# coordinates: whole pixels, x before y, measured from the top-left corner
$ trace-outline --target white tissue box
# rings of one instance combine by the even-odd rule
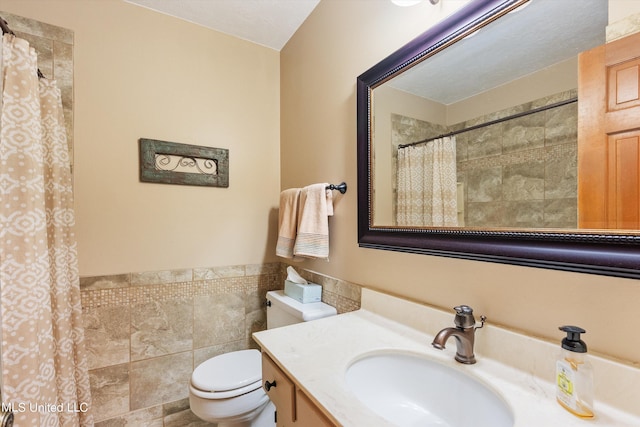
[[[320,302],[322,297],[322,288],[320,285],[311,283],[307,284],[301,284],[295,283],[289,280],[285,280],[284,294],[302,303],[307,303]]]

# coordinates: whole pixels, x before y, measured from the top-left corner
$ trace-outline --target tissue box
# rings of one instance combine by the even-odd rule
[[[322,288],[320,285],[311,283],[307,284],[301,284],[295,283],[289,280],[285,280],[284,294],[302,303],[307,303],[320,302],[322,295]]]

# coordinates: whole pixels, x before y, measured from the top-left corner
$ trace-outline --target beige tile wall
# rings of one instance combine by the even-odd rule
[[[322,293],[322,301],[336,308],[338,314],[360,309],[361,293],[361,286],[356,284],[324,275],[308,270],[300,269],[294,265],[295,269],[303,278],[312,283],[320,284],[323,288]],[[286,278],[286,272],[287,264],[281,264],[282,278]]]
[[[457,182],[463,184],[464,225],[470,227],[577,228],[577,102],[478,129],[456,134]],[[439,125],[396,114],[392,114],[393,144],[404,144],[434,137],[448,132],[466,128],[576,97],[576,90],[560,93],[454,125],[446,129]],[[394,152],[393,169],[394,175],[397,152]],[[393,211],[395,217],[396,207],[394,199]]]
[[[257,347],[251,337],[252,333],[266,328],[266,313],[263,302],[267,291],[283,288],[286,265],[279,263],[248,265],[124,274],[120,275],[81,278],[81,290],[94,410],[98,427],[115,426],[153,426],[208,425],[195,418],[188,407],[188,382],[194,367],[210,357],[230,351]],[[340,314],[360,308],[360,286],[301,269],[296,270],[308,280],[323,285],[323,301],[336,307]]]
[[[458,182],[464,182],[465,225],[480,227],[577,228],[577,102],[457,135]],[[529,111],[538,107],[573,98],[577,95],[575,91],[567,91],[480,118],[476,121],[465,122],[462,127],[467,127],[523,111]]]

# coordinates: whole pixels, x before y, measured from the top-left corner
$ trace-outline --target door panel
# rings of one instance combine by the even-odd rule
[[[640,104],[640,94],[639,90],[640,86],[639,74],[640,66],[640,60],[636,59],[631,61],[627,61],[623,63],[608,67],[609,92],[608,97],[609,111],[634,107]]]
[[[640,160],[639,156],[640,130],[613,135],[609,137],[610,153],[608,157],[611,163],[609,169],[609,180],[614,188],[610,191],[609,214],[609,222],[610,228],[635,229],[640,229],[640,218],[639,214],[640,204],[640,190],[639,172]]]
[[[640,34],[635,34],[582,53],[579,58],[578,173],[578,223],[580,228],[640,229],[640,184],[639,177],[640,157]]]

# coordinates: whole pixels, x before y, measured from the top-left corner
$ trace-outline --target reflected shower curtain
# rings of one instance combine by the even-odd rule
[[[93,426],[93,420],[90,411],[90,391],[84,342],[77,262],[77,248],[73,232],[74,218],[69,157],[63,120],[60,93],[54,82],[37,78],[37,60],[35,52],[27,41],[5,34],[0,54],[1,98],[0,143],[0,295],[2,343],[2,404],[13,405],[16,426]]]
[[[397,169],[397,226],[457,226],[457,188],[456,165],[456,146],[455,137],[444,137],[422,144],[405,147],[398,149]]]

